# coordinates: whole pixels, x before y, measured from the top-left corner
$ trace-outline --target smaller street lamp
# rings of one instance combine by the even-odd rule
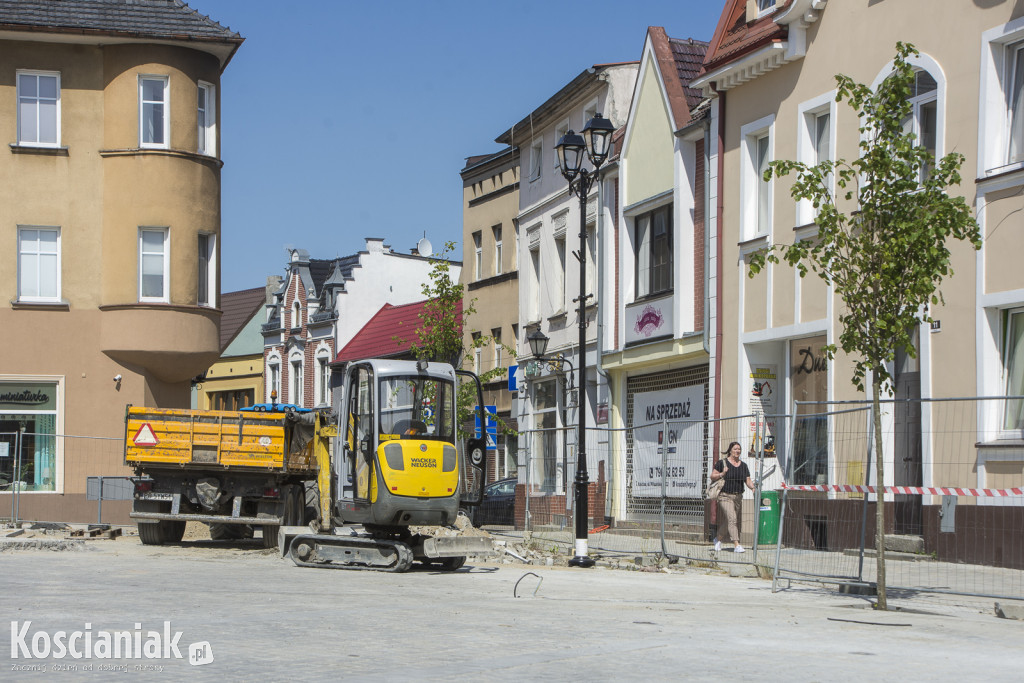
[[[533,356],[540,360],[545,355],[549,341],[549,338],[538,329],[530,333],[527,337],[528,342]]]

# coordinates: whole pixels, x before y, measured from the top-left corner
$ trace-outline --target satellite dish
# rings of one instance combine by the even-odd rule
[[[433,248],[431,242],[425,237],[418,241],[417,246],[417,250],[418,254],[422,256],[427,257],[431,256],[433,252]]]

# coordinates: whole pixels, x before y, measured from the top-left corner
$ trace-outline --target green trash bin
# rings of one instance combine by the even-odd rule
[[[760,501],[758,540],[758,545],[774,545],[778,543],[781,516],[781,512],[778,491],[762,491]]]

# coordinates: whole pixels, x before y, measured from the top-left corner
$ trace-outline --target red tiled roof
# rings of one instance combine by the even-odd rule
[[[778,0],[776,11],[750,23],[746,22],[746,0],[728,0],[724,8],[718,25],[707,52],[702,73],[710,72],[773,41],[786,39],[788,32],[787,27],[778,25],[774,20],[782,9],[791,4],[794,0]]]
[[[220,324],[220,351],[223,352],[245,326],[266,302],[266,291],[264,287],[250,289],[225,293],[221,297],[221,306],[222,314]]]
[[[421,315],[425,312],[428,300],[397,306],[385,304],[363,327],[347,345],[340,350],[334,362],[340,363],[372,358],[387,358],[407,354],[412,344],[416,339],[416,332],[422,325]],[[461,325],[462,315],[462,304],[460,299],[456,306],[456,318]]]
[[[701,97],[700,91],[689,87],[689,83],[699,74],[708,47],[708,43],[691,39],[669,39],[663,27],[651,26],[648,31],[652,46],[666,89],[674,125],[677,130],[682,128],[690,122],[690,111],[700,103]]]

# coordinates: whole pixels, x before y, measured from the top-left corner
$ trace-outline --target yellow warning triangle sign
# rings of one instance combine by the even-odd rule
[[[158,440],[150,424],[145,422],[138,430],[133,439],[133,443],[138,446],[150,446],[158,444]]]

